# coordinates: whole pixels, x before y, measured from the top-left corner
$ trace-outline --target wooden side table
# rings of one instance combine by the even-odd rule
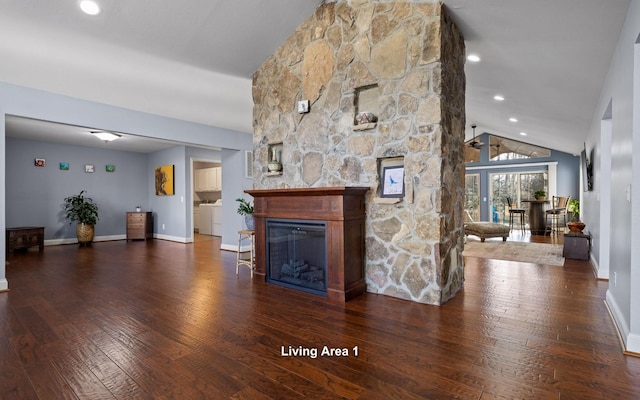
[[[251,272],[251,278],[253,278],[253,274],[255,269],[255,230],[241,230],[237,232],[239,233],[238,245],[237,257],[236,270],[236,275],[238,275],[240,265],[241,266],[245,266],[250,268]],[[250,242],[250,250],[241,251],[242,242],[248,238]]]
[[[589,260],[591,237],[589,233],[576,233],[570,232],[564,234],[563,257],[571,259],[585,260]]]
[[[147,240],[153,238],[153,220],[151,212],[126,212],[126,240],[141,239]]]
[[[6,228],[6,255],[8,255],[10,251],[18,249],[26,249],[34,246],[38,246],[40,251],[44,251],[44,227],[17,227],[13,228]]]

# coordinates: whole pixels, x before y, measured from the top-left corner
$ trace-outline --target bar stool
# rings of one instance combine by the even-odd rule
[[[523,233],[525,228],[524,222],[525,210],[521,208],[514,208],[514,203],[513,203],[511,198],[510,197],[506,197],[507,203],[508,203],[508,207],[510,222],[509,226],[511,231],[513,228],[514,219],[514,215],[518,215],[519,217],[521,229]]]
[[[546,224],[545,235],[547,230],[550,234],[550,235],[556,233],[556,234],[560,232],[564,233],[566,225],[567,205],[571,197],[570,196],[562,197],[552,196],[552,208],[546,211]],[[560,228],[560,217],[564,218],[563,219],[563,229]]]
[[[237,232],[239,233],[238,243],[237,258],[236,269],[236,275],[238,275],[240,265],[245,266],[250,268],[251,274],[252,279],[255,268],[255,230],[241,230]],[[242,250],[242,242],[246,240],[248,238],[250,242],[250,246],[249,250]],[[245,253],[249,253],[248,255]]]

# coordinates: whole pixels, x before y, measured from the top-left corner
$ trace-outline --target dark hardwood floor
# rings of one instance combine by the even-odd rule
[[[608,283],[595,280],[588,262],[569,260],[561,267],[469,258],[465,260],[465,288],[453,299],[439,308],[368,293],[347,303],[345,308],[323,304],[314,296],[252,281],[246,268],[235,276],[235,253],[218,251],[219,239],[183,244],[159,240],[132,242],[120,241],[96,243],[83,249],[75,245],[47,247],[42,254],[35,249],[11,255],[7,273],[11,291],[0,294],[0,399],[13,399],[467,399],[640,399],[640,359],[624,355],[603,301]],[[562,238],[514,236],[510,240],[561,242]],[[346,352],[347,356],[313,354],[325,347]]]

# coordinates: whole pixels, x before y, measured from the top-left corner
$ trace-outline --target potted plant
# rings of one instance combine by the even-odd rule
[[[546,196],[546,191],[539,189],[541,190],[536,190],[533,194],[536,200],[545,200]]]
[[[571,199],[567,205],[566,211],[570,216],[570,220],[567,224],[571,232],[577,233],[581,233],[585,227],[584,223],[580,221],[580,201],[576,199]]]
[[[98,213],[98,207],[91,198],[85,196],[86,191],[82,190],[78,195],[69,196],[64,199],[64,207],[65,217],[71,222],[77,222],[76,231],[78,242],[82,245],[88,244],[92,242],[94,237],[94,226],[97,222],[99,218]]]
[[[239,203],[237,211],[238,214],[245,217],[245,223],[248,230],[254,230],[254,222],[253,215],[254,209],[253,205],[249,202],[242,198],[238,198],[235,200]]]

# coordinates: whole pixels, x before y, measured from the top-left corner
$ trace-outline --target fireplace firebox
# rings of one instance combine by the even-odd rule
[[[266,270],[266,278],[268,282],[305,291],[311,293],[326,296],[327,266],[326,223],[315,221],[274,219],[266,219],[266,243],[267,249]]]
[[[272,283],[323,295],[329,303],[342,304],[366,291],[365,270],[365,197],[369,187],[329,187],[325,188],[301,188],[250,190],[245,191],[254,197],[254,211],[256,247],[256,266],[255,275],[268,283]],[[314,253],[324,246],[324,258]],[[320,231],[324,231],[325,238],[321,239]],[[275,235],[272,239],[269,231]],[[293,268],[293,279],[290,275]],[[282,221],[286,226],[280,225]]]

